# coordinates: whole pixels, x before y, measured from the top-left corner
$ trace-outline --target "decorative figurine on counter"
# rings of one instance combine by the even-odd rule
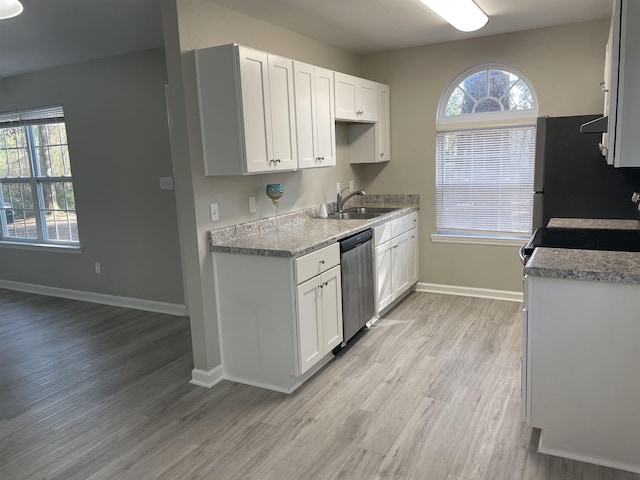
[[[266,194],[272,201],[273,206],[275,211],[275,223],[276,233],[278,230],[278,213],[279,199],[283,196],[284,192],[284,188],[282,184],[278,183],[279,184],[267,184],[266,189]]]

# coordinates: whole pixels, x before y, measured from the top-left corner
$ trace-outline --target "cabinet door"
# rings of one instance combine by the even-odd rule
[[[270,171],[274,169],[271,123],[272,114],[270,108],[270,98],[268,57],[266,53],[244,47],[238,47],[241,83],[242,101],[242,114],[244,131],[246,171],[252,173]]]
[[[333,71],[315,67],[315,84],[316,100],[315,104],[316,120],[316,151],[319,166],[336,166],[336,160],[335,116],[334,105],[334,92]]]
[[[345,120],[356,121],[358,120],[356,99],[357,83],[357,77],[336,72],[334,73],[335,84],[335,116],[337,120]]]
[[[295,131],[295,107],[293,83],[293,60],[287,59],[269,54],[268,57],[271,124],[272,140],[272,157],[275,170],[292,170],[297,168],[297,155]]]
[[[410,286],[415,284],[418,280],[418,232],[416,227],[409,232],[408,245],[408,256],[407,260],[408,268],[408,285]]]
[[[315,71],[314,66],[299,62],[294,62],[294,78],[296,109],[296,126],[298,157],[298,164],[299,168],[309,168],[317,166],[316,142],[315,107],[316,102],[314,85],[315,81]]]
[[[377,97],[378,105],[376,129],[376,161],[388,161],[391,159],[390,152],[390,102],[389,87],[382,84],[377,84]]]
[[[323,356],[323,336],[321,302],[320,276],[312,278],[308,281],[301,284],[297,287],[298,339],[299,363],[299,374],[302,374],[318,362]]]
[[[378,94],[377,83],[363,79],[358,79],[358,87],[356,91],[356,95],[357,119],[360,121],[374,122],[378,120]]]
[[[392,257],[391,253],[392,249],[392,242],[388,241],[379,245],[375,248],[376,264],[376,302],[378,314],[393,301],[392,274]]]
[[[392,271],[392,285],[393,297],[394,299],[409,288],[409,268],[408,264],[409,254],[409,240],[411,233],[411,231],[397,237],[391,241],[392,245],[391,255]]]
[[[341,271],[339,266],[337,266],[321,275],[322,322],[323,328],[323,344],[324,342],[323,356],[328,353],[335,347],[342,343],[343,339],[342,301],[341,296]]]

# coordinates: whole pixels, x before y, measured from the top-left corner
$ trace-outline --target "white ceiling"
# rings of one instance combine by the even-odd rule
[[[481,31],[470,33],[458,32],[434,14],[418,0],[209,0],[218,4],[357,53],[364,53],[530,29],[607,18],[611,12],[611,0],[475,0],[491,20]],[[160,46],[163,42],[160,17],[159,0],[22,0],[25,10],[19,17],[0,21],[0,78],[50,67]]]

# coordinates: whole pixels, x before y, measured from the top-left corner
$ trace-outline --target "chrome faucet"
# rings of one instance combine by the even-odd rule
[[[336,213],[342,213],[342,210],[345,203],[354,196],[358,195],[362,196],[366,195],[365,191],[361,190],[356,191],[349,194],[343,198],[341,193],[350,188],[348,187],[341,191],[337,194],[336,205]]]

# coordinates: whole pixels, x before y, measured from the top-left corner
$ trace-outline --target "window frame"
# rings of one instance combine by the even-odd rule
[[[514,125],[518,124],[525,125],[535,125],[538,114],[538,98],[528,78],[516,68],[506,64],[497,62],[492,62],[477,65],[463,72],[454,78],[441,97],[437,110],[437,132],[446,129],[452,130],[477,128],[491,124],[491,126]],[[488,70],[500,70],[509,72],[514,74],[527,85],[532,96],[534,109],[518,110],[484,113],[477,113],[447,116],[446,111],[449,99],[455,90],[465,79],[479,72]]]
[[[10,236],[6,215],[0,215],[0,246],[10,246],[55,251],[59,250],[76,251],[82,249],[79,237],[77,241],[45,238],[45,231],[47,227],[46,214],[47,210],[44,201],[45,195],[43,189],[43,184],[70,183],[74,189],[72,169],[69,156],[69,176],[51,176],[43,175],[38,161],[37,143],[34,137],[33,127],[45,125],[50,125],[62,123],[66,125],[62,105],[56,105],[48,107],[37,108],[0,114],[0,129],[13,128],[20,128],[24,129],[26,151],[29,168],[29,176],[7,177],[0,177],[0,198],[2,203],[7,201],[2,195],[1,189],[3,185],[28,185],[31,192],[33,203],[33,212],[36,225],[37,238],[17,237]],[[64,145],[69,152],[68,137],[65,144],[48,144],[47,147]],[[65,208],[60,211],[74,212],[76,216],[76,229],[77,227],[77,209],[70,210]]]
[[[438,104],[436,122],[436,166],[434,180],[437,182],[438,158],[437,138],[439,134],[450,132],[463,132],[475,130],[536,126],[539,105],[537,95],[531,83],[525,75],[513,66],[497,62],[490,62],[477,65],[464,71],[455,77],[443,93]],[[533,109],[511,110],[496,112],[485,112],[455,115],[446,115],[447,108],[450,98],[454,92],[464,80],[481,71],[499,70],[508,72],[515,75],[526,84],[532,97]],[[521,235],[511,232],[502,232],[458,229],[452,231],[445,228],[439,229],[436,221],[436,231],[431,236],[432,242],[437,243],[472,244],[506,246],[521,246],[524,240],[530,237],[530,233]],[[438,202],[436,202],[436,219],[438,216]],[[436,184],[436,195],[438,195],[437,183]]]

